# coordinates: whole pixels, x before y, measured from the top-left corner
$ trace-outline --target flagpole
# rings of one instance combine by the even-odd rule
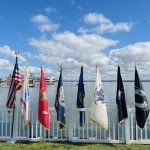
[[[135,121],[135,133],[134,137],[135,135],[135,140],[137,140],[136,136],[137,132],[137,130],[136,126],[137,126]],[[136,68],[136,55],[135,57],[135,70]],[[136,118],[135,119],[136,121]]]
[[[12,120],[11,133],[11,137],[13,140],[13,133],[14,121],[15,109],[15,105],[14,103],[13,110],[13,116]],[[15,97],[15,102],[16,100],[16,95]]]
[[[13,135],[14,129],[13,131],[14,127],[14,121],[15,113],[15,109],[16,95],[16,91],[15,93],[15,97],[13,109],[13,115],[12,122],[11,131],[11,135],[12,141],[10,142],[15,143],[15,141],[13,141]],[[16,60],[19,54],[19,52],[15,52],[16,58]]]
[[[29,138],[31,138],[31,122],[29,120]]]

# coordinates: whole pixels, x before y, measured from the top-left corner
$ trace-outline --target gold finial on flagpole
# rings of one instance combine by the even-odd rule
[[[16,51],[15,54],[17,58],[19,55],[19,51]]]
[[[135,63],[134,61],[135,65],[135,69],[137,67],[137,63],[136,56],[135,57]]]
[[[96,68],[98,68],[98,66],[99,66],[97,62],[96,63]]]
[[[40,65],[40,69],[42,70],[43,69],[42,66],[42,62]]]
[[[61,61],[60,68],[61,70],[62,68],[62,63]]]

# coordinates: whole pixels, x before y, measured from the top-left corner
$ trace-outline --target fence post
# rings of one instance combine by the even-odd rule
[[[130,144],[130,119],[129,121],[130,113],[130,109],[128,105],[127,107],[128,117],[125,121],[125,140],[126,144]]]
[[[73,113],[74,115],[74,109],[73,111],[72,107],[70,107],[68,113],[69,111],[69,136],[68,134],[69,138],[70,143],[71,142],[73,138],[73,125],[74,121],[73,123],[74,119],[73,117],[74,117]]]

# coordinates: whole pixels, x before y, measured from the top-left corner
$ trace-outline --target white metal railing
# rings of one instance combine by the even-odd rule
[[[124,143],[125,141],[125,137],[124,130],[125,128],[124,123],[122,126],[118,125],[117,115],[117,111],[115,109],[111,109],[109,108],[108,114],[109,122],[109,126],[107,131],[106,131],[100,127],[92,121],[90,119],[90,113],[91,111],[92,110],[84,108],[86,109],[80,109],[80,111],[85,111],[85,123],[82,128],[81,126],[80,128],[79,121],[79,109],[76,109],[76,111],[73,111],[73,141],[84,142],[93,142],[110,143]]]
[[[13,135],[14,139],[19,140],[40,141],[38,140],[57,141],[63,141],[82,142],[86,142],[109,143],[124,143],[131,144],[129,143],[140,144],[150,144],[150,119],[148,119],[144,129],[143,130],[138,128],[135,121],[135,109],[131,108],[128,108],[128,119],[121,125],[118,124],[117,114],[117,110],[113,108],[108,108],[108,112],[109,126],[107,131],[104,130],[98,126],[90,120],[90,114],[91,110],[87,108],[79,109],[74,109],[70,108],[66,112],[67,127],[64,131],[59,130],[59,126],[56,119],[56,113],[54,108],[49,108],[50,114],[50,129],[47,133],[38,121],[37,114],[37,109],[31,109],[30,113],[31,119],[29,128],[25,129],[24,128],[23,120],[20,114],[16,109],[15,113],[14,130]],[[1,107],[0,110],[0,141],[7,141],[12,138],[11,137],[12,116],[12,112],[8,113],[6,109]],[[85,113],[85,123],[82,128],[81,126],[80,128],[79,121],[79,111],[84,111]]]

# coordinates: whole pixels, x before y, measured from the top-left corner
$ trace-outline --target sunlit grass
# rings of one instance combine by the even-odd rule
[[[141,150],[150,150],[150,145],[134,145],[116,144],[99,144],[79,143],[57,142],[41,142],[35,143],[25,142],[13,144],[9,144],[5,142],[0,142],[0,150]]]

